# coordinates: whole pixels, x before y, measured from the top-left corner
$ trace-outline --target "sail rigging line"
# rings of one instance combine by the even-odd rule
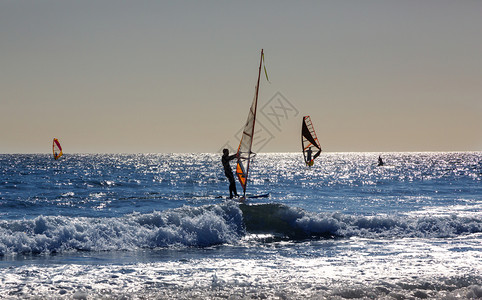
[[[236,173],[239,181],[243,189],[243,198],[246,198],[246,190],[248,179],[250,160],[253,153],[251,150],[253,141],[256,119],[257,105],[261,73],[261,68],[263,63],[264,57],[263,48],[261,54],[256,87],[255,92],[255,96],[249,111],[248,116],[243,132],[238,149],[237,154],[238,158],[237,160]]]
[[[308,166],[312,166],[314,164],[314,160],[320,155],[322,150],[318,139],[315,132],[310,116],[304,116],[302,122],[302,130],[301,134],[302,150],[305,162]],[[312,157],[312,152],[311,147],[314,147],[319,150]]]
[[[265,72],[266,80],[269,82],[267,83],[272,83],[269,80],[266,68],[266,64],[263,52],[262,55],[261,54],[262,58],[264,71]],[[263,51],[263,49],[261,50]]]

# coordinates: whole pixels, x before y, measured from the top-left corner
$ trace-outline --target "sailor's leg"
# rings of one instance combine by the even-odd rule
[[[231,175],[229,178],[230,186],[229,184],[230,198],[234,197],[233,196],[234,193],[234,196],[237,196],[236,187],[234,179]]]

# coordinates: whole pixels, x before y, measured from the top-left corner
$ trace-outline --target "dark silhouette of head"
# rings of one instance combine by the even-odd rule
[[[223,154],[225,155],[229,155],[229,150],[225,148],[224,150],[223,148]]]

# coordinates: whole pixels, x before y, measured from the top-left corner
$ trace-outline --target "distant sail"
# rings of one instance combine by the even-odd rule
[[[54,137],[52,146],[53,150],[53,156],[55,160],[56,160],[62,156],[63,155],[62,148],[57,138],[55,138]]]
[[[257,83],[255,91],[255,95],[253,100],[243,132],[237,152],[238,156],[236,171],[237,176],[241,185],[243,189],[243,197],[246,197],[246,188],[248,179],[250,159],[253,153],[251,151],[253,141],[256,116],[258,95],[262,62],[263,62],[263,50],[261,50],[261,54],[259,70]]]
[[[314,160],[319,156],[322,150],[314,129],[310,116],[303,116],[302,127],[301,137],[302,143],[302,149],[305,162],[308,166],[312,166],[314,164]]]

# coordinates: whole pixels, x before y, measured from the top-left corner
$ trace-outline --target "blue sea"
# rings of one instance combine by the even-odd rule
[[[248,198],[244,203],[229,199],[228,182],[224,175],[220,154],[66,154],[57,161],[44,154],[0,154],[0,299],[328,299],[482,299],[482,152],[423,153],[381,153],[386,165],[377,168],[378,153],[323,153],[311,168],[305,166],[301,153],[260,153],[251,161],[247,195],[269,194],[268,198]]]

